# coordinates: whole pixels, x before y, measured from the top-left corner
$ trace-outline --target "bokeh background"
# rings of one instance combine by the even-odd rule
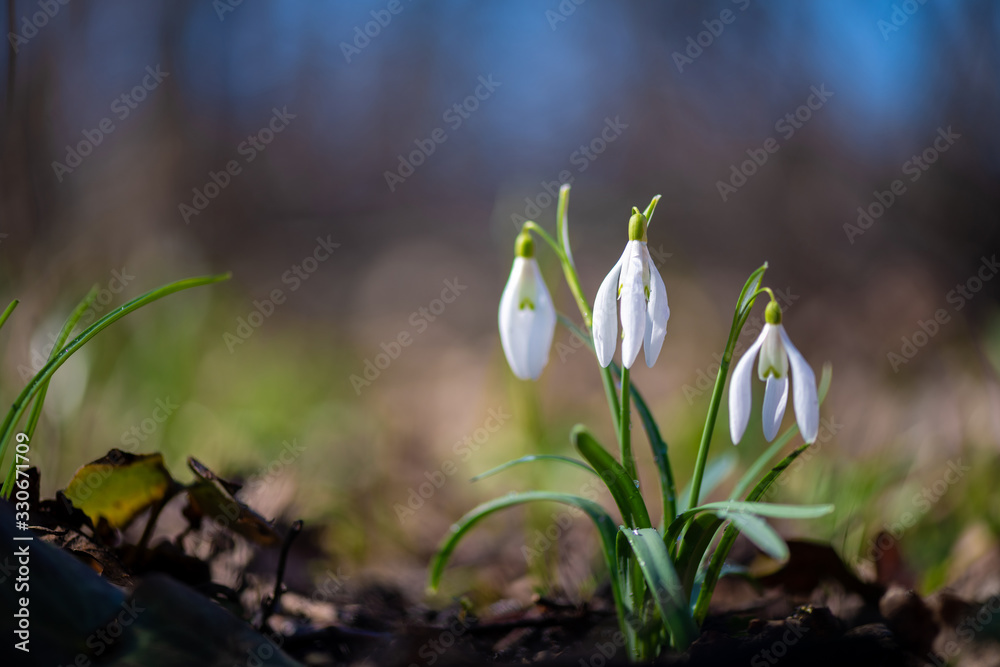
[[[845,559],[873,577],[886,562],[872,541],[889,531],[894,572],[928,591],[956,580],[972,560],[996,547],[1000,510],[993,488],[1000,469],[1000,329],[996,254],[1000,247],[1000,6],[990,2],[881,1],[622,3],[590,1],[129,2],[69,3],[16,0],[7,5],[0,263],[2,292],[22,303],[3,333],[2,395],[10,401],[47,353],[51,335],[90,285],[102,288],[95,317],[164,281],[231,270],[231,282],[170,297],[108,329],[57,374],[33,451],[47,495],[64,486],[76,468],[113,448],[162,452],[179,479],[190,454],[225,476],[261,480],[251,501],[269,518],[307,520],[323,567],[421,589],[426,562],[449,525],[477,502],[511,490],[542,487],[576,492],[586,479],[540,464],[471,485],[470,476],[528,452],[569,453],[568,428],[579,420],[613,443],[595,360],[561,328],[542,381],[526,385],[511,378],[496,334],[496,311],[520,221],[531,218],[553,231],[557,186],[571,181],[570,227],[584,288],[591,297],[624,246],[629,210],[663,194],[648,237],[673,307],[668,336],[657,367],[634,372],[669,440],[677,478],[688,476],[735,299],[746,275],[767,259],[767,281],[786,301],[786,328],[816,369],[832,362],[834,379],[816,452],[778,490],[781,501],[837,503],[837,513],[822,521],[780,524],[783,534],[830,540]],[[593,585],[593,535],[578,521],[545,556],[562,567],[553,578],[523,556],[553,522],[552,508],[491,519],[458,554],[444,595],[473,588],[489,597],[551,586],[581,596]],[[731,447],[724,407],[712,455],[735,457],[735,475],[765,447],[756,416],[742,445]],[[545,248],[540,258],[560,309],[573,316],[574,304]],[[640,439],[644,488],[656,494],[652,463]]]

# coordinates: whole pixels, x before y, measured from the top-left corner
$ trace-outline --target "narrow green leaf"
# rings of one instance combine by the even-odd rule
[[[788,547],[779,534],[762,519],[755,515],[737,512],[726,512],[722,515],[731,521],[733,525],[761,550],[773,558],[784,562],[788,557]]]
[[[755,502],[723,501],[705,504],[687,511],[690,513],[697,513],[708,511],[716,513],[721,512],[742,512],[771,518],[798,519],[817,518],[832,513],[834,509],[833,504],[817,505],[792,505]]]
[[[605,560],[608,567],[612,591],[620,626],[623,632],[627,634],[626,611],[624,604],[622,585],[617,564],[616,550],[617,526],[602,506],[591,500],[570,494],[547,492],[526,492],[518,494],[513,494],[481,504],[459,519],[452,527],[442,542],[429,567],[429,591],[435,592],[440,582],[445,566],[461,539],[477,523],[494,512],[518,505],[535,502],[554,502],[569,505],[582,511],[591,519],[598,531]]]
[[[747,489],[764,469],[768,463],[798,432],[798,425],[794,424],[789,428],[765,451],[761,454],[742,476],[730,495],[730,499],[736,499],[742,496]],[[825,400],[832,380],[832,367],[829,363],[823,366],[818,392],[818,399],[821,406]]]
[[[668,551],[677,545],[678,551],[674,560],[687,600],[691,599],[698,573],[707,551],[719,529],[720,529],[726,520],[708,512],[698,516],[691,522],[685,535],[685,539],[679,543],[673,542],[667,543]]]
[[[586,463],[575,458],[557,455],[529,455],[516,459],[512,460],[472,477],[470,481],[474,482],[491,476],[516,466],[535,461],[558,461],[573,465],[594,474],[598,473]]]
[[[661,535],[655,530],[651,528],[636,530],[621,527],[620,531],[627,539],[636,557],[638,564],[651,591],[664,623],[670,632],[674,647],[683,651],[698,637],[698,631],[690,614],[681,582],[675,570]]]
[[[57,337],[50,353],[49,360],[53,358],[60,352],[79,321],[98,295],[98,286],[94,285],[84,297],[68,317]],[[41,414],[50,380],[46,380],[39,389],[28,417],[25,433],[30,439],[33,435]]]
[[[727,512],[740,512],[775,518],[798,519],[817,518],[831,513],[834,509],[834,505],[787,505],[753,502],[729,501],[718,502],[705,504],[681,513],[669,526],[664,536],[665,543],[672,546],[680,537],[684,529],[694,517],[706,511],[720,517]]]
[[[643,528],[651,527],[650,519],[642,497],[636,485],[636,481],[626,472],[622,465],[611,456],[582,425],[576,425],[571,434],[571,440],[580,453],[598,473],[611,493],[622,515],[623,519],[630,527]]]
[[[643,214],[647,221],[647,229],[651,223],[651,219],[658,203],[662,196],[663,195],[657,194],[652,199],[650,203],[645,210]]]
[[[752,302],[753,296],[757,291],[761,283],[764,272],[768,269],[768,264],[766,261],[763,265],[750,274],[737,300],[736,319],[740,319]]]
[[[12,313],[19,303],[18,299],[14,299],[6,308],[0,316],[0,327],[1,329],[11,315]]]
[[[4,460],[7,447],[17,425],[31,401],[45,383],[65,361],[101,331],[128,314],[154,301],[179,291],[228,279],[230,274],[222,274],[181,280],[158,288],[138,297],[107,314],[84,331],[44,365],[15,400],[0,428],[0,463]],[[9,498],[14,478],[13,466],[0,492],[3,497]]]

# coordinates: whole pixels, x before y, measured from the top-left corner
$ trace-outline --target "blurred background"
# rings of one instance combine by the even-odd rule
[[[541,381],[517,382],[506,367],[496,331],[496,310],[520,224],[530,218],[553,232],[557,187],[571,182],[570,233],[588,299],[623,250],[630,209],[663,194],[649,233],[649,246],[667,285],[673,316],[658,365],[633,373],[661,424],[679,481],[688,477],[736,297],[745,277],[766,259],[791,337],[817,370],[830,361],[835,375],[815,452],[780,485],[776,500],[837,503],[831,518],[779,525],[784,535],[824,539],[871,577],[889,550],[912,581],[926,591],[956,580],[972,560],[995,548],[1000,509],[992,488],[1000,468],[1000,319],[997,314],[1000,231],[1000,7],[996,3],[834,0],[780,4],[743,0],[696,3],[320,1],[240,3],[236,0],[78,3],[7,0],[0,226],[0,290],[22,303],[4,331],[2,399],[10,401],[44,360],[64,317],[93,284],[101,289],[90,321],[161,283],[193,275],[232,271],[232,281],[168,297],[104,332],[57,373],[32,452],[46,496],[63,487],[76,468],[115,447],[135,452],[162,451],[173,474],[186,481],[185,458],[192,455],[221,474],[252,481],[250,502],[269,518],[307,520],[325,566],[422,590],[427,560],[450,524],[479,501],[520,488],[579,491],[587,479],[553,466],[526,467],[471,485],[469,477],[524,453],[569,453],[568,428],[583,420],[608,444],[614,441],[594,358],[562,328]],[[457,554],[444,594],[479,589],[484,599],[549,587],[577,597],[592,589],[595,539],[582,520],[563,530],[555,507],[491,518]],[[724,493],[764,446],[757,415],[738,450],[730,445],[724,407],[711,456],[735,456],[736,468],[717,493]],[[542,246],[540,259],[560,310],[580,321],[553,257]],[[537,550],[561,566],[552,577],[530,557],[546,531],[559,533],[560,547]],[[643,438],[638,444],[645,491],[654,498],[657,479]]]

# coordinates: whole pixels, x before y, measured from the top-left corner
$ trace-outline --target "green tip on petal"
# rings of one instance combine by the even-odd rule
[[[629,241],[646,241],[646,218],[644,214],[640,212],[637,208],[633,207],[631,217],[629,223]]]
[[[534,241],[531,235],[527,230],[523,230],[517,237],[515,243],[515,254],[517,257],[530,258],[534,256]]]
[[[765,322],[772,325],[779,325],[782,321],[782,312],[779,304],[775,301],[770,301],[767,306],[765,312]]]

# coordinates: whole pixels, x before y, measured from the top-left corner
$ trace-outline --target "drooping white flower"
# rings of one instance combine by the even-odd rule
[[[806,360],[791,342],[781,322],[781,310],[777,303],[772,300],[765,311],[765,324],[760,334],[736,365],[731,381],[729,397],[730,429],[733,443],[738,445],[748,424],[752,401],[751,376],[753,363],[759,352],[758,377],[766,383],[762,419],[765,438],[770,442],[775,437],[785,412],[790,384],[792,384],[794,409],[799,428],[805,442],[812,443],[817,438],[819,422],[819,407],[815,375]]]
[[[557,316],[551,297],[544,282],[534,254],[534,244],[529,232],[523,230],[516,240],[515,257],[510,276],[501,297],[498,314],[499,332],[504,353],[515,376],[524,380],[538,378],[547,363],[554,334]]]
[[[615,352],[618,336],[618,317],[616,301],[620,299],[623,335],[622,348],[622,366],[630,369],[637,356],[641,346],[644,350],[647,367],[654,365],[662,346],[670,313],[664,283],[650,256],[646,241],[646,217],[635,208],[629,225],[629,240],[621,257],[603,281],[598,291],[593,310],[593,337],[597,356],[602,368],[609,365]]]

